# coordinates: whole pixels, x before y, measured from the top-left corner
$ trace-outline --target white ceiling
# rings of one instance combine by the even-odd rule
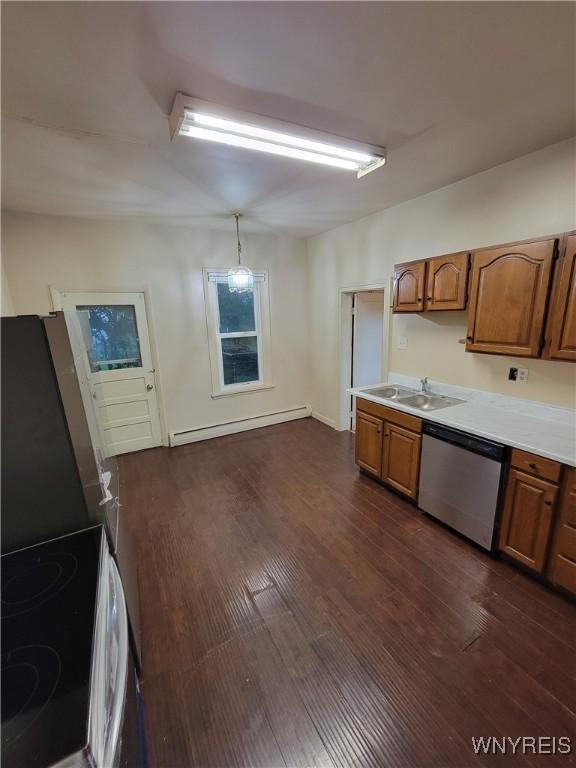
[[[2,7],[3,205],[4,209],[90,217],[137,217],[230,226],[227,214],[236,209],[245,211],[247,227],[307,236],[369,214],[575,134],[574,3],[536,2],[318,2],[7,2]],[[169,140],[167,116],[176,91],[389,148],[389,165],[361,180],[345,172],[186,139]]]

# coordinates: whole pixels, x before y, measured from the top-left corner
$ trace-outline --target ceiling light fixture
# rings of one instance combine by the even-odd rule
[[[172,140],[180,135],[319,164],[356,172],[359,178],[386,164],[385,148],[363,144],[260,116],[237,112],[178,93],[175,99],[169,121]]]
[[[233,213],[236,223],[237,254],[238,256],[238,266],[230,269],[227,276],[229,292],[243,293],[253,290],[254,277],[252,271],[246,267],[242,266],[241,261],[241,253],[242,249],[239,232],[239,219],[242,215],[240,212]]]

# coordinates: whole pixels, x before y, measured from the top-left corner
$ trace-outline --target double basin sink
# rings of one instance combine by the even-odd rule
[[[389,385],[372,389],[364,390],[366,394],[397,402],[403,405],[409,406],[424,411],[430,411],[440,409],[467,402],[461,399],[415,391],[406,387]]]

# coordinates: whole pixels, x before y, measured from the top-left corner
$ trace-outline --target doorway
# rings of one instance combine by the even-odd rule
[[[384,285],[346,289],[340,291],[341,308],[340,339],[340,418],[338,429],[355,431],[355,417],[354,398],[346,391],[351,387],[358,387],[381,383],[386,380],[388,373],[388,350],[389,316],[386,306],[386,290]]]
[[[353,295],[352,369],[351,383],[353,387],[358,387],[380,383],[382,375],[383,350],[384,312],[384,290],[359,292]]]
[[[105,455],[111,456],[158,446],[162,443],[155,377],[144,292],[85,292],[54,292],[62,310],[78,310],[87,352],[86,372],[91,395],[95,403],[100,436]]]

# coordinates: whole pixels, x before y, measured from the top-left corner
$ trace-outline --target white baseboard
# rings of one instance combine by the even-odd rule
[[[313,410],[311,414],[312,417],[334,429],[336,429],[336,424],[334,420],[327,417],[318,412]]]
[[[312,413],[309,405],[266,414],[246,419],[233,420],[225,423],[177,432],[170,433],[170,446],[174,447],[194,442],[210,439],[259,428],[293,420],[309,417]]]

